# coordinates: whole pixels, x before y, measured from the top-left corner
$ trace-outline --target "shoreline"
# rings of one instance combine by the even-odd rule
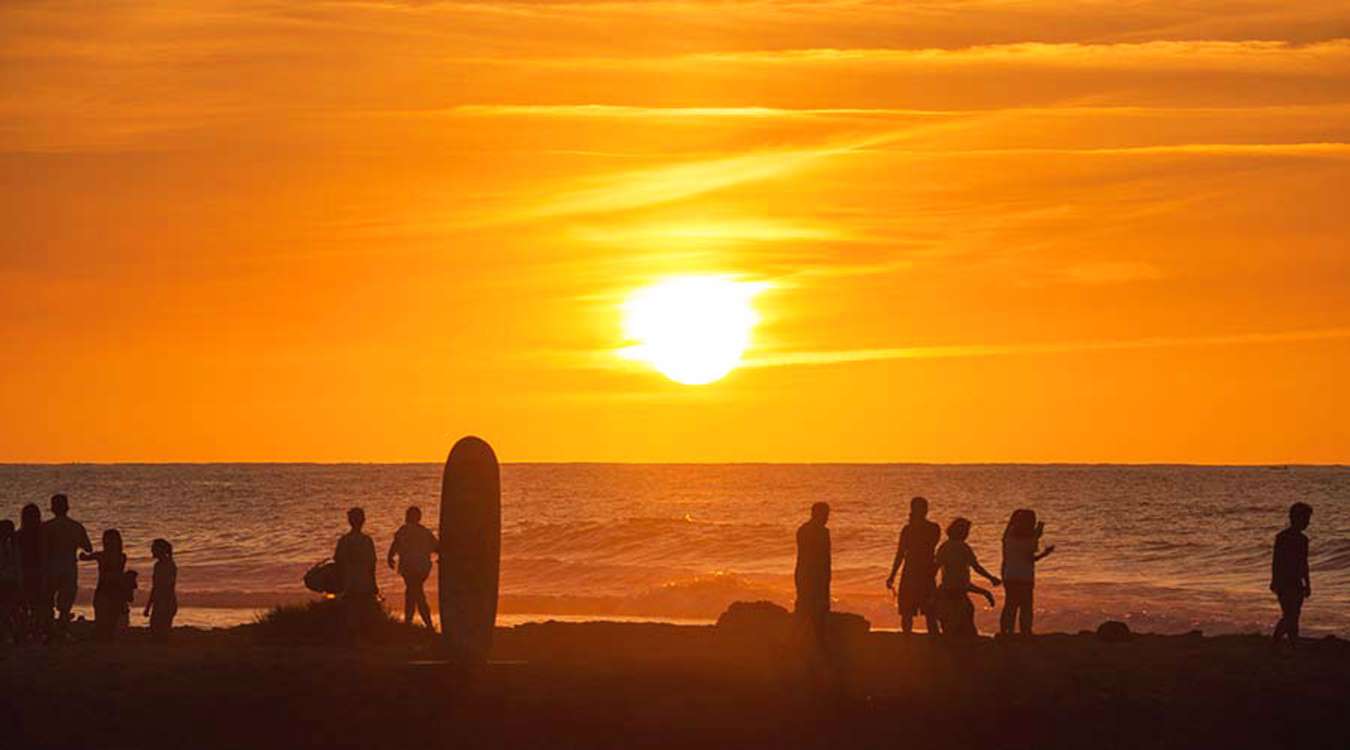
[[[1272,656],[1265,636],[1139,635],[1124,643],[1105,643],[1094,635],[1047,634],[1034,637],[960,641],[876,631],[842,637],[831,670],[814,669],[791,640],[768,632],[704,625],[603,622],[549,622],[497,628],[489,665],[470,675],[439,662],[439,638],[415,630],[393,642],[356,646],[265,644],[250,626],[209,630],[176,628],[171,644],[152,644],[144,628],[132,628],[118,644],[74,641],[54,647],[0,647],[0,677],[11,707],[0,718],[14,720],[20,747],[104,747],[163,746],[289,748],[304,746],[664,747],[805,745],[891,748],[921,741],[941,746],[1038,747],[1335,747],[1350,685],[1350,641],[1332,637],[1305,641],[1293,658]]]

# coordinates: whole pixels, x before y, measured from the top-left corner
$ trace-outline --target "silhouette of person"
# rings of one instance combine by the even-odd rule
[[[339,539],[334,554],[342,596],[350,598],[374,598],[378,591],[375,576],[376,555],[373,539],[362,531],[365,520],[363,508],[355,507],[348,510],[347,517],[351,529]]]
[[[12,639],[16,641],[20,638],[19,609],[21,594],[21,570],[15,525],[10,519],[1,519],[0,524],[0,639]]]
[[[150,629],[152,637],[155,641],[164,642],[168,640],[171,634],[172,624],[178,608],[176,593],[177,568],[173,555],[173,546],[164,538],[156,538],[151,545],[151,554],[156,561],[153,567],[151,589],[142,615],[150,619]]]
[[[903,632],[912,633],[915,614],[921,612],[926,619],[929,634],[937,635],[940,631],[933,609],[935,590],[935,550],[940,540],[941,530],[937,523],[927,520],[929,504],[924,497],[915,497],[911,500],[909,522],[902,528],[891,570],[886,582],[887,589],[894,588],[897,571],[903,566],[897,593],[897,605]]]
[[[127,558],[123,551],[123,539],[118,529],[107,529],[102,536],[102,549],[96,552],[81,552],[79,560],[98,562],[98,577],[93,601],[95,618],[94,629],[95,638],[99,640],[112,640],[127,608],[129,591],[125,567]]]
[[[1275,628],[1272,641],[1272,648],[1278,648],[1281,639],[1287,636],[1291,649],[1296,648],[1299,636],[1299,623],[1303,602],[1311,596],[1311,590],[1308,559],[1309,553],[1309,539],[1303,532],[1309,527],[1313,510],[1311,506],[1302,502],[1296,502],[1289,509],[1289,526],[1276,535],[1272,560],[1272,577],[1270,588],[1276,595],[1281,609],[1282,615]]]
[[[955,636],[973,636],[978,634],[974,622],[974,609],[968,597],[969,592],[983,595],[992,607],[995,603],[992,593],[973,584],[971,580],[971,570],[977,572],[997,587],[1001,581],[981,566],[972,550],[966,541],[971,529],[971,521],[958,516],[947,527],[948,539],[938,548],[935,557],[942,579],[938,587],[937,597],[940,626],[943,634]]]
[[[71,610],[78,592],[78,575],[77,552],[81,550],[88,554],[94,550],[84,526],[69,517],[69,501],[65,494],[56,494],[51,497],[50,506],[53,516],[43,524],[43,534],[46,557],[49,593],[53,597],[57,615],[57,635],[64,634],[71,617]]]
[[[398,558],[397,569],[405,583],[405,622],[411,625],[415,610],[429,629],[434,627],[429,606],[424,589],[424,584],[431,571],[431,555],[438,550],[438,542],[434,534],[421,524],[422,512],[417,506],[410,506],[405,513],[405,523],[396,532],[388,550],[387,561],[390,568],[395,568],[395,558]]]
[[[831,561],[831,541],[827,524],[831,508],[826,502],[817,502],[812,506],[810,519],[799,527],[797,534],[797,555],[794,575],[796,591],[795,612],[805,625],[820,651],[824,652],[826,644],[826,624],[830,607]]]
[[[1015,620],[1022,635],[1031,635],[1033,630],[1034,606],[1035,563],[1054,552],[1054,546],[1049,546],[1038,552],[1040,539],[1044,531],[1044,523],[1037,520],[1035,512],[1028,509],[1018,509],[1012,513],[1002,538],[1002,577],[1005,590],[1005,602],[1000,618],[1000,633],[1013,634]]]
[[[20,603],[21,637],[25,638],[48,633],[51,611],[51,600],[47,589],[46,562],[46,551],[44,545],[41,512],[37,504],[29,503],[22,508],[19,529],[15,535],[19,551],[21,599]]]

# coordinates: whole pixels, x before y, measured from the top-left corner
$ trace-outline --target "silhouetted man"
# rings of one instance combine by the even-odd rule
[[[411,506],[405,512],[405,524],[396,531],[387,555],[387,561],[390,568],[395,568],[395,557],[398,557],[397,568],[405,583],[405,623],[412,624],[414,611],[418,612],[428,628],[434,628],[427,599],[423,587],[432,567],[431,554],[439,549],[435,534],[421,524],[422,514],[419,507]]]
[[[47,606],[54,604],[58,614],[56,623],[58,635],[64,633],[71,618],[71,610],[78,591],[78,570],[77,551],[92,553],[93,549],[91,541],[83,525],[69,517],[69,501],[65,494],[56,494],[51,497],[50,506],[53,517],[42,524],[42,534],[47,572],[47,588],[52,600]]]
[[[824,651],[826,635],[826,621],[830,607],[831,561],[831,542],[827,523],[831,507],[826,503],[818,502],[812,506],[810,520],[800,526],[797,532],[797,556],[794,576],[796,588],[796,613],[810,630],[818,646]]]
[[[1313,510],[1309,504],[1296,502],[1289,509],[1290,526],[1276,535],[1272,563],[1272,579],[1270,587],[1277,597],[1283,614],[1274,631],[1271,648],[1277,648],[1282,637],[1287,636],[1291,647],[1296,647],[1299,634],[1299,621],[1304,600],[1311,596],[1311,591],[1308,560],[1309,550],[1309,540],[1303,532],[1308,528]]]
[[[356,506],[348,511],[347,516],[351,530],[339,539],[334,555],[334,560],[337,566],[342,596],[349,598],[374,598],[378,590],[375,577],[376,554],[373,540],[362,531],[365,520],[364,510]]]
[[[930,504],[923,496],[911,499],[909,522],[902,528],[891,570],[886,582],[887,589],[894,588],[897,572],[903,566],[897,596],[897,605],[903,632],[912,633],[915,613],[924,614],[929,634],[937,635],[940,631],[933,609],[936,588],[935,579],[936,569],[935,550],[940,540],[941,530],[938,524],[926,519]]]

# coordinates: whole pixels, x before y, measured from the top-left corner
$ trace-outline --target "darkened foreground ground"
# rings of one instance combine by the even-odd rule
[[[0,747],[183,747],[297,748],[306,747],[675,747],[762,746],[997,748],[1217,748],[1346,747],[1350,714],[1350,643],[1334,640],[1311,641],[1295,659],[1273,658],[1261,637],[1140,637],[1129,643],[1105,644],[1090,636],[1045,636],[1029,642],[981,641],[954,645],[878,632],[854,640],[834,687],[818,687],[785,644],[770,638],[728,634],[713,627],[594,623],[549,624],[499,630],[490,667],[470,681],[441,665],[415,662],[435,658],[433,641],[409,636],[399,643],[359,648],[262,646],[248,628],[208,632],[180,631],[172,645],[155,647],[138,632],[112,646],[77,641],[54,649],[0,647]]]

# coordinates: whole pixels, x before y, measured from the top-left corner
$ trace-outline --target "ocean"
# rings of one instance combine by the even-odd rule
[[[649,619],[710,622],[732,601],[767,599],[791,607],[795,530],[816,500],[832,504],[835,609],[861,613],[877,628],[896,628],[899,622],[884,582],[911,495],[925,495],[939,524],[961,514],[975,522],[970,542],[984,566],[998,573],[1002,529],[1013,508],[1032,507],[1047,524],[1044,541],[1058,550],[1038,566],[1037,629],[1042,632],[1092,629],[1105,619],[1122,619],[1138,631],[1219,633],[1267,631],[1278,615],[1268,587],[1272,537],[1285,525],[1287,505],[1301,499],[1316,508],[1311,528],[1313,596],[1304,609],[1305,632],[1350,635],[1350,467],[1234,467],[1027,465],[676,465],[510,464],[503,467],[502,623],[549,619]],[[428,527],[436,528],[441,466],[430,464],[238,464],[146,465],[0,465],[0,516],[17,520],[22,503],[37,502],[47,513],[47,497],[58,491],[70,495],[73,517],[83,522],[94,539],[108,526],[121,529],[132,560],[148,586],[150,540],[162,536],[174,543],[179,569],[180,625],[223,626],[249,621],[268,606],[312,598],[300,582],[307,568],[331,555],[349,506],[363,505],[381,558],[408,505],[420,505]],[[402,612],[402,582],[381,563],[378,578],[389,607]],[[84,565],[78,610],[87,615],[96,571]],[[978,623],[985,633],[995,627],[997,611],[977,602]]]

